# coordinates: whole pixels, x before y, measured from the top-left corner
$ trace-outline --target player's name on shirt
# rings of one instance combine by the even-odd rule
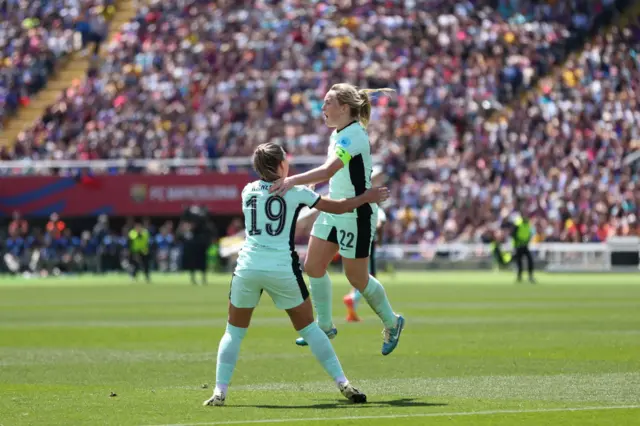
[[[265,182],[256,182],[258,183],[251,184],[250,191],[267,191],[271,188],[272,184],[273,183]]]

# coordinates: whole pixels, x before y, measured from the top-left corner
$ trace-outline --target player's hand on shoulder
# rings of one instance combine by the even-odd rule
[[[282,196],[290,189],[294,186],[289,178],[282,178],[273,182],[273,184],[269,190],[270,193]]]
[[[386,187],[375,187],[367,190],[364,195],[369,203],[380,203],[388,199],[390,195],[390,190]]]

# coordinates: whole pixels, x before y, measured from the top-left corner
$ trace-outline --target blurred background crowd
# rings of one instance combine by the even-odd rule
[[[449,2],[441,0],[153,0],[141,3],[136,16],[104,46],[103,59],[84,80],[74,82],[33,126],[19,135],[13,148],[0,147],[0,159],[12,160],[215,158],[249,156],[254,146],[265,141],[279,142],[293,155],[325,155],[330,132],[321,119],[322,98],[331,85],[342,80],[364,87],[392,87],[398,91],[395,96],[375,98],[369,133],[373,152],[379,155],[393,195],[386,208],[389,219],[382,232],[385,243],[479,242],[491,235],[517,211],[533,218],[537,241],[603,241],[614,235],[639,235],[640,184],[636,167],[625,159],[640,147],[638,126],[640,118],[640,32],[635,25],[612,25],[613,10],[629,2],[609,0],[473,0]],[[115,7],[112,0],[0,1],[0,118],[9,114],[44,85],[57,60],[65,55],[79,33],[83,44],[104,39],[109,10]]]
[[[51,75],[57,67],[71,52],[87,48],[92,43],[95,53],[107,36],[107,21],[114,13],[114,0],[1,0],[0,5],[0,15],[2,19],[0,23],[0,131],[5,120],[14,114],[19,106],[27,106],[32,96],[36,95],[47,83]]]
[[[7,229],[0,232],[0,238],[4,243],[0,265],[0,272],[6,271],[44,276],[65,273],[77,274],[86,272],[97,273],[105,273],[130,270],[136,261],[132,248],[132,240],[130,232],[137,227],[148,230],[149,234],[148,250],[149,264],[151,270],[162,272],[174,272],[181,270],[190,268],[188,257],[193,239],[193,222],[184,217],[179,220],[167,220],[160,222],[158,227],[148,217],[137,220],[131,217],[122,222],[113,223],[108,216],[103,214],[96,218],[94,226],[78,232],[78,227],[73,228],[54,212],[42,226],[32,223],[15,211]],[[214,225],[208,233],[204,248],[208,270],[217,270],[223,263],[219,255],[218,232]],[[227,233],[237,232],[237,219],[228,226]]]

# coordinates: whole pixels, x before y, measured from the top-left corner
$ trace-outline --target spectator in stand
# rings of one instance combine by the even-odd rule
[[[80,271],[81,267],[76,257],[76,255],[80,246],[80,238],[73,236],[70,228],[65,228],[55,240],[54,244],[57,256],[58,264],[56,267],[62,272],[70,273]]]
[[[94,225],[92,232],[92,237],[97,239],[98,241],[102,241],[103,239],[109,231],[109,217],[105,214],[100,214],[98,218],[96,225]]]
[[[177,270],[175,263],[172,258],[172,253],[176,243],[175,238],[172,232],[172,227],[171,222],[167,222],[160,228],[160,232],[154,236],[154,241],[157,269],[162,272],[173,271]]]
[[[109,271],[109,265],[106,240],[110,234],[109,217],[105,214],[101,214],[98,218],[97,222],[94,226],[91,233],[91,240],[95,242],[96,246],[96,270],[101,273]]]
[[[46,226],[46,230],[53,240],[57,240],[62,234],[66,227],[66,225],[59,217],[58,213],[53,213],[50,215],[50,219]]]
[[[61,59],[75,50],[74,41],[74,30],[82,30],[82,26],[76,23],[79,16],[83,16],[95,23],[96,32],[104,36],[104,28],[102,18],[110,18],[114,12],[113,0],[90,0],[79,2],[75,0],[39,0],[26,2],[8,1],[0,2],[0,14],[3,18],[0,22],[0,130],[6,119],[13,115],[20,105],[28,105],[30,98],[44,87]]]
[[[89,16],[88,11],[84,11],[76,20],[75,25],[75,31],[80,35],[81,41],[81,47],[85,52],[91,40],[90,31]]]
[[[108,232],[100,242],[100,255],[99,259],[100,269],[101,272],[112,272],[120,269],[121,267],[123,255],[123,249],[127,246],[123,246],[121,239],[116,233],[110,230]]]
[[[34,273],[38,273],[41,269],[41,263],[42,249],[44,245],[44,237],[41,228],[35,228],[31,234],[26,237],[27,246],[29,262],[28,266],[30,271]]]
[[[144,217],[142,220],[142,224],[143,228],[148,230],[151,234],[155,234],[157,233],[157,229],[152,223],[149,217]]]
[[[22,266],[25,249],[25,240],[19,233],[17,229],[9,230],[9,234],[4,244],[4,254],[3,259],[10,272],[19,273]]]
[[[100,240],[93,236],[90,231],[83,231],[76,252],[74,256],[74,260],[77,266],[77,271],[83,271],[98,272],[98,249]]]
[[[28,223],[25,219],[22,218],[20,212],[14,210],[12,217],[12,221],[10,222],[8,230],[10,235],[14,235],[27,236],[29,228]]]
[[[94,44],[93,54],[98,55],[102,44],[106,39],[108,35],[108,24],[107,20],[103,14],[99,13],[95,13],[90,16],[89,21],[89,38]]]

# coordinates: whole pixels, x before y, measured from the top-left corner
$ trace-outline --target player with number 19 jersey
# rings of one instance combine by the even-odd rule
[[[242,198],[246,238],[244,245],[239,254],[236,270],[236,275],[241,275],[244,270],[272,271],[291,272],[297,273],[301,270],[295,250],[294,241],[297,218],[301,209],[306,206],[313,207],[320,199],[320,195],[305,186],[295,186],[283,196],[278,196],[268,193],[272,183],[259,180],[249,184],[242,190]]]
[[[304,186],[296,186],[282,196],[269,194],[272,183],[260,180],[249,184],[242,190],[242,198],[246,238],[238,257],[230,292],[230,301],[237,308],[253,308],[258,304],[262,290],[266,290],[273,300],[277,308],[285,310],[299,306],[308,298],[309,293],[304,280],[298,255],[295,250],[294,240],[297,218],[302,208],[315,206],[321,198],[318,194]]]
[[[339,131],[335,129],[330,137],[329,156],[336,155],[344,164],[343,168],[336,172],[329,182],[329,198],[336,200],[358,196],[372,187],[371,179],[373,163],[369,139],[365,129],[359,122],[355,121]],[[371,203],[363,205],[351,212],[339,215],[322,212],[315,221],[311,235],[323,240],[338,244],[340,254],[346,258],[367,258],[370,254],[371,244],[375,235],[378,212],[378,204]]]

